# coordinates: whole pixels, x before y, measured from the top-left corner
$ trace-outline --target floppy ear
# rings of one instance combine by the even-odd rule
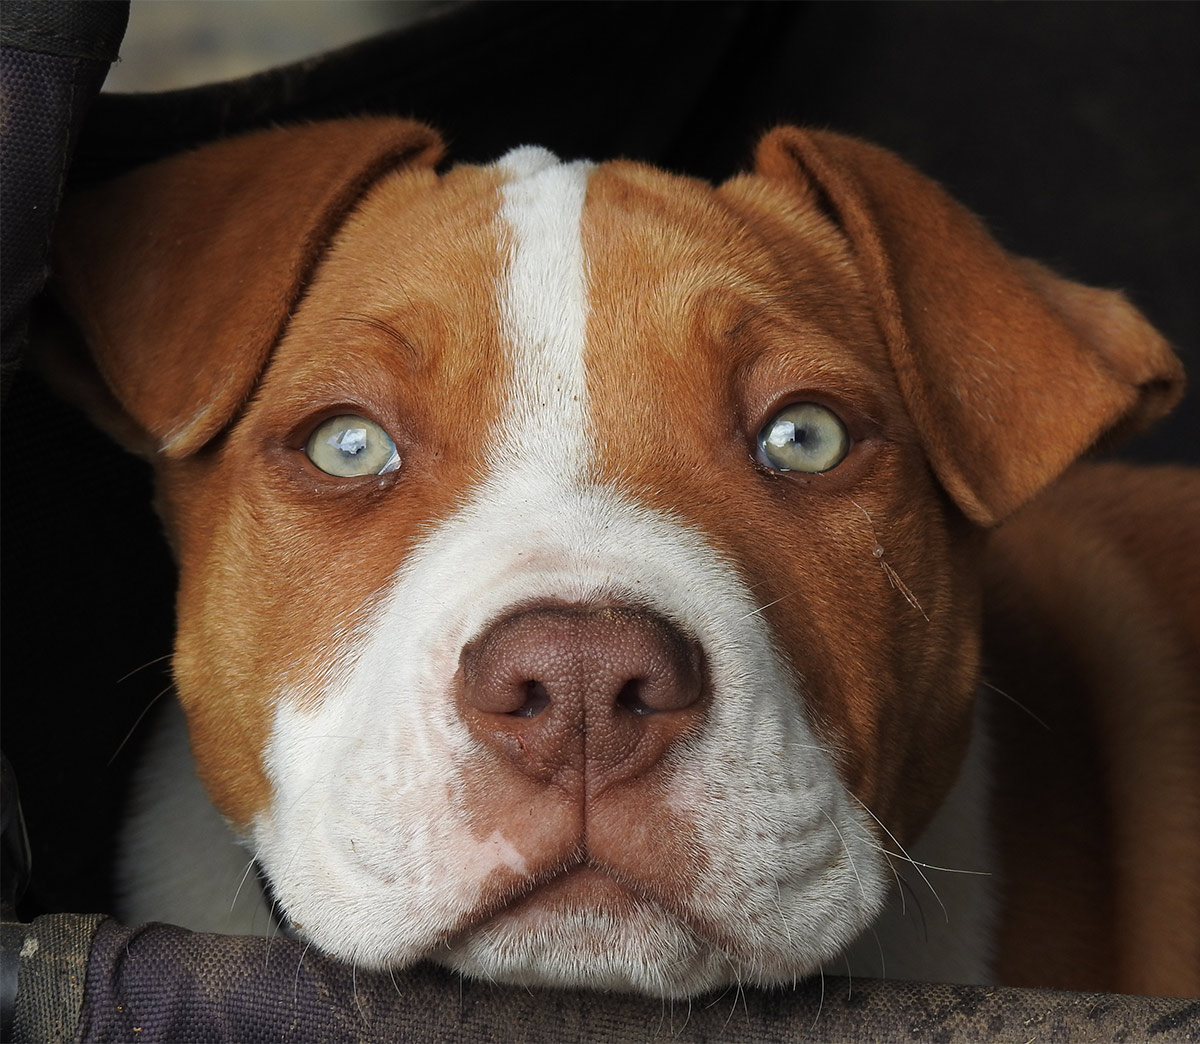
[[[791,181],[832,213],[848,237],[867,285],[904,399],[938,479],[969,518],[985,526],[1006,517],[1105,435],[1132,433],[1166,413],[1182,396],[1183,368],[1163,339],[1119,293],[1091,288],[1060,278],[1036,263],[1008,255],[973,216],[935,184],[888,151],[841,135],[784,127],[769,133],[759,144],[755,162],[760,176]]]
[[[364,118],[268,130],[219,142],[154,163],[66,201],[55,228],[52,286],[84,345],[61,325],[49,324],[41,337],[42,367],[50,381],[129,448],[148,456],[182,457],[197,450],[222,430],[249,397],[321,253],[343,218],[374,181],[396,166],[436,163],[442,151],[436,134],[421,124],[397,119]]]

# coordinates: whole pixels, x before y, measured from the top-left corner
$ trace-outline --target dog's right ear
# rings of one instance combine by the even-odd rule
[[[372,183],[394,167],[435,164],[443,151],[436,133],[419,123],[392,118],[363,118],[261,131],[167,158],[66,200],[56,226],[51,284],[71,326],[48,320],[35,335],[36,361],[52,385],[128,448],[146,457],[182,457],[198,450],[222,430],[248,399],[322,252],[342,220]]]

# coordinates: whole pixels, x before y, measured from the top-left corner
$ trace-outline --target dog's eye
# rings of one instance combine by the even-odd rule
[[[305,451],[309,459],[324,472],[339,477],[355,477],[383,474],[394,470],[400,465],[400,458],[394,442],[378,424],[359,416],[344,415],[334,417],[321,424],[309,437]]]
[[[844,460],[851,448],[851,439],[842,421],[829,409],[816,403],[802,402],[783,407],[761,430],[758,438],[759,462],[776,471],[793,471],[813,474],[831,470]]]

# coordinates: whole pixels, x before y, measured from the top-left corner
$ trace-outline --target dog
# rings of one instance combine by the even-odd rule
[[[156,471],[157,505],[180,571],[173,674],[182,713],[162,724],[124,854],[125,916],[229,932],[274,930],[258,872],[280,926],[359,967],[398,969],[424,958],[492,981],[693,996],[734,983],[774,985],[821,972],[1185,995],[1200,993],[1200,489],[1191,471],[1077,463],[1088,451],[1150,425],[1180,398],[1183,370],[1165,341],[1119,293],[1082,286],[1001,248],[973,215],[893,153],[839,134],[781,126],[760,139],[752,169],[716,187],[633,162],[568,162],[526,146],[490,165],[444,168],[437,133],[410,120],[368,117],[265,130],[167,158],[67,200],[57,227],[53,284],[63,319],[42,335],[41,365],[58,388]]]

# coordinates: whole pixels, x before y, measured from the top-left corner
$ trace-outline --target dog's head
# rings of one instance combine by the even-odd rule
[[[400,120],[359,120],[264,132],[177,156],[73,200],[60,221],[56,279],[87,351],[59,341],[57,379],[158,472],[160,507],[181,568],[175,675],[201,773],[216,804],[246,838],[291,920],[323,950],[367,965],[398,966],[425,956],[499,980],[585,984],[684,995],[729,981],[792,981],[841,951],[878,913],[891,878],[884,851],[919,831],[953,780],[967,738],[979,659],[976,563],[981,529],[1015,510],[1103,435],[1150,421],[1177,395],[1180,370],[1161,339],[1119,295],[1072,284],[1002,251],[967,212],[892,154],[837,135],[778,129],[760,143],[756,171],[716,188],[632,163],[561,163],[541,149],[519,149],[492,166],[434,171],[440,148],[429,130]]]

